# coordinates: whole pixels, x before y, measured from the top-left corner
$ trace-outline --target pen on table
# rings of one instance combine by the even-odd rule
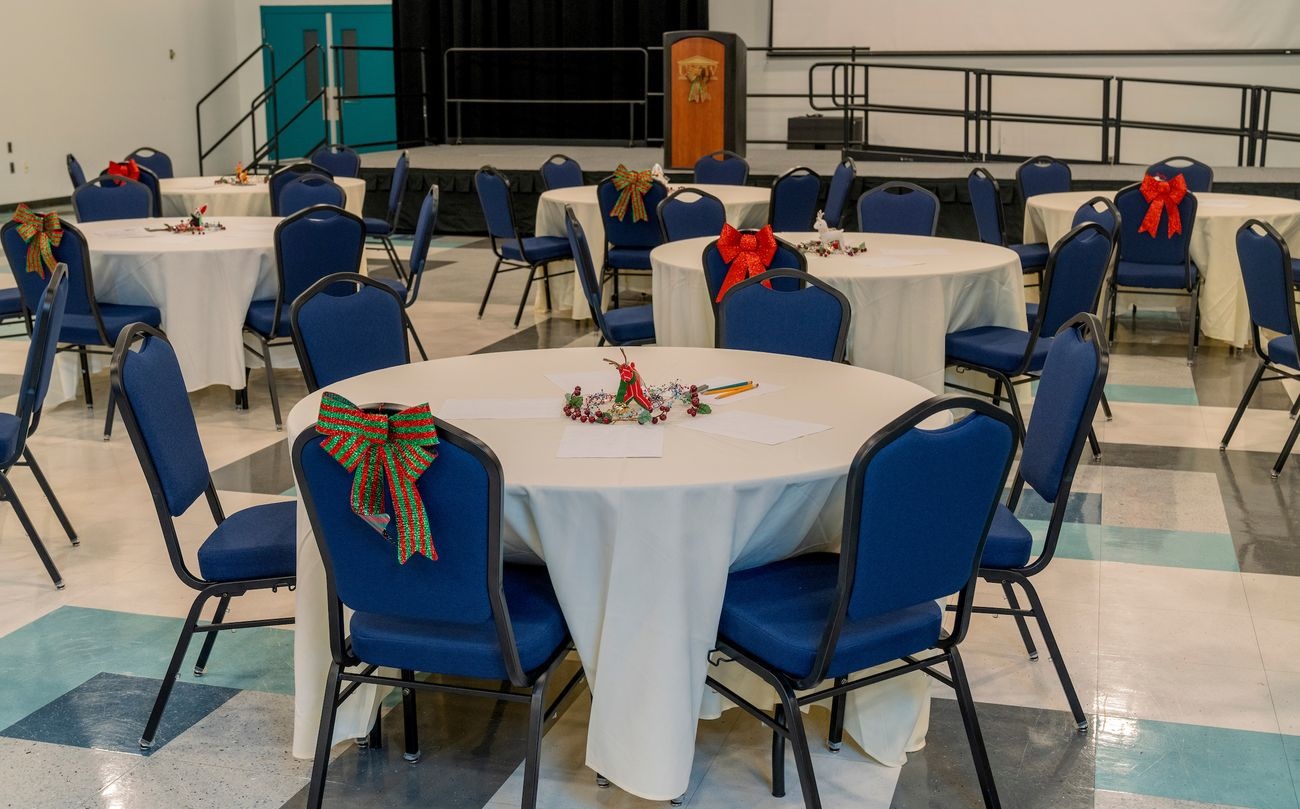
[[[716,394],[715,398],[723,398],[752,390],[758,387],[758,383],[747,383],[745,385],[727,390],[719,394]]]

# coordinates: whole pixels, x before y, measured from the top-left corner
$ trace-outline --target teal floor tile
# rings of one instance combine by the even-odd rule
[[[1248,807],[1255,809],[1296,809],[1299,804],[1287,752],[1293,757],[1300,738],[1264,733],[1115,717],[1100,716],[1096,723],[1096,788],[1212,804]]]
[[[1108,399],[1111,403],[1123,402],[1199,406],[1199,401],[1194,387],[1171,387],[1125,384],[1107,384],[1105,388]]]
[[[1055,555],[1064,558],[1097,561],[1101,558],[1101,526],[1096,524],[1065,522],[1062,526]],[[1034,538],[1032,551],[1035,556],[1042,551],[1049,522],[1045,520],[1022,519],[1023,523],[1030,531]]]
[[[1192,532],[1066,522],[1062,524],[1056,555],[1066,558],[1236,572],[1239,568],[1236,552],[1230,534]],[[1041,552],[1048,525],[1047,521],[1024,519],[1024,523],[1034,537],[1033,553]]]

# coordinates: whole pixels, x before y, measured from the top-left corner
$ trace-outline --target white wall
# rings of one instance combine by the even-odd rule
[[[1300,57],[1175,57],[943,58],[889,59],[888,64],[925,64],[1017,70],[1214,81],[1300,87]],[[1237,94],[1224,90],[1181,89],[1128,85],[1125,92],[1125,117],[1235,126],[1238,106]],[[1089,83],[997,79],[995,85],[995,110],[1091,115],[1100,113],[1100,91]],[[995,124],[991,153],[1024,154],[1049,153],[1065,158],[1098,160],[1101,152],[1098,129],[1012,124]],[[1236,141],[1226,138],[1126,130],[1123,135],[1123,162],[1143,163],[1173,154],[1192,154],[1215,165],[1236,165]],[[962,104],[961,76],[898,71],[873,73],[872,102],[943,106]],[[940,148],[960,147],[961,127],[958,119],[872,114],[868,136],[873,143]],[[768,0],[710,0],[710,28],[738,33],[751,46],[767,45]],[[748,57],[749,92],[807,92],[809,60],[769,58],[753,52]],[[758,99],[750,101],[748,131],[751,139],[784,139],[787,117],[809,113],[807,99]],[[1273,115],[1274,127],[1300,131],[1300,99],[1278,98]],[[1269,166],[1300,166],[1300,146],[1274,142],[1269,148]],[[1009,48],[1019,41],[1012,30],[1004,38]]]

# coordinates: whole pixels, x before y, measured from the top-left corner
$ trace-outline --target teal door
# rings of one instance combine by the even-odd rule
[[[280,132],[270,152],[272,159],[283,160],[305,157],[325,142],[347,143],[360,151],[391,148],[395,140],[395,99],[370,97],[394,92],[393,56],[391,50],[359,50],[355,48],[392,47],[391,6],[361,6],[262,6],[261,13],[264,40],[274,51],[275,75],[280,77],[274,86],[275,103],[264,107],[268,138]],[[264,55],[264,75],[269,89],[272,79],[270,57]]]

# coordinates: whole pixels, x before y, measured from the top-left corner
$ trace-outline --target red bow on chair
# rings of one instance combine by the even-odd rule
[[[134,159],[130,159],[125,162],[121,163],[110,161],[106,173],[111,175],[122,176],[132,180],[139,180],[140,172],[139,167]]]
[[[629,203],[631,204],[634,223],[649,220],[644,200],[646,193],[651,189],[653,181],[651,172],[647,170],[634,172],[620,163],[613,174],[613,185],[620,193],[610,212],[610,217],[621,221],[625,217]]]
[[[770,224],[754,233],[742,233],[729,224],[725,224],[717,241],[717,247],[720,257],[730,265],[715,301],[720,302],[730,287],[754,275],[760,274],[766,270],[775,256],[777,243]]]
[[[1156,237],[1162,210],[1168,210],[1166,237],[1171,238],[1182,232],[1182,226],[1179,205],[1188,193],[1187,185],[1183,174],[1177,174],[1170,181],[1151,175],[1145,175],[1139,190],[1150,205],[1139,228],[1138,233],[1149,233],[1152,238]]]

